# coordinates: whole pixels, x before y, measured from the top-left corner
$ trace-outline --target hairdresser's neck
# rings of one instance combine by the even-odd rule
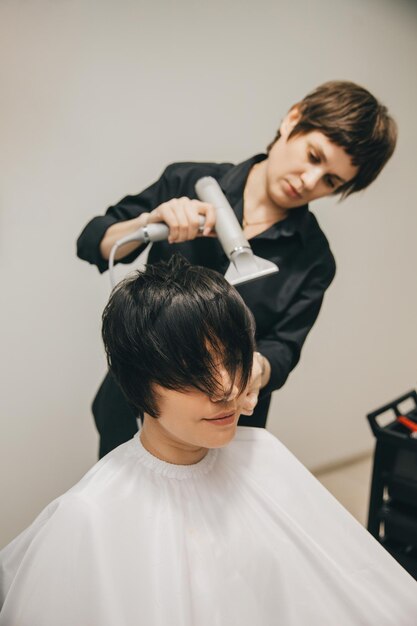
[[[267,173],[268,159],[254,165],[251,169],[244,190],[244,212],[248,223],[253,222],[267,222],[274,223],[286,218],[288,214],[287,210],[277,205],[270,197],[268,191],[268,180]]]
[[[157,418],[151,417],[145,413],[143,425],[140,434],[142,444],[148,452],[157,458],[166,462],[178,465],[191,465],[199,462],[205,457],[208,451],[207,448],[199,447],[188,443],[176,437],[165,428]]]

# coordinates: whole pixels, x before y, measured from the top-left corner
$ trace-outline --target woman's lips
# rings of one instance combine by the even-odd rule
[[[205,418],[205,421],[208,421],[216,425],[229,425],[233,423],[234,423],[235,419],[236,411],[230,412],[224,412],[213,417],[209,418]]]
[[[301,194],[286,180],[284,180],[284,189],[287,194],[288,195],[293,198],[301,198]]]

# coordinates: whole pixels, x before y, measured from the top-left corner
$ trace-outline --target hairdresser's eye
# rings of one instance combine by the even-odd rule
[[[320,158],[314,154],[314,153],[310,151],[308,154],[309,161],[314,164],[320,163]]]
[[[336,186],[333,178],[329,176],[326,176],[324,180],[325,180],[325,183],[329,188],[334,189]]]

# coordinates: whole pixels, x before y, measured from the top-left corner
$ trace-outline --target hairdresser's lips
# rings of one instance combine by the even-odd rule
[[[225,412],[217,415],[211,418],[205,418],[204,422],[205,421],[207,421],[215,425],[224,426],[230,425],[234,423],[236,418],[236,411],[231,412],[229,411],[230,412]]]
[[[284,178],[284,183],[283,185],[285,193],[292,198],[299,199],[302,197],[300,193],[286,180]]]

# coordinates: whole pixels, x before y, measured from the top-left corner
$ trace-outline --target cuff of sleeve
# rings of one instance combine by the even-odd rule
[[[106,231],[110,226],[119,221],[116,217],[106,215],[95,218],[89,222],[81,234],[77,241],[77,255],[80,259],[85,260],[92,264],[96,265],[100,273],[105,272],[108,268],[108,261],[101,256],[100,249],[100,243]]]
[[[107,259],[103,259],[100,252],[100,243],[107,229],[114,224],[121,221],[111,215],[104,215],[99,217],[96,217],[89,222],[79,237],[77,243],[77,254],[79,258],[96,266],[101,274],[109,268],[109,263]],[[141,247],[122,259],[122,262],[129,263],[135,259],[140,254],[142,247]]]

